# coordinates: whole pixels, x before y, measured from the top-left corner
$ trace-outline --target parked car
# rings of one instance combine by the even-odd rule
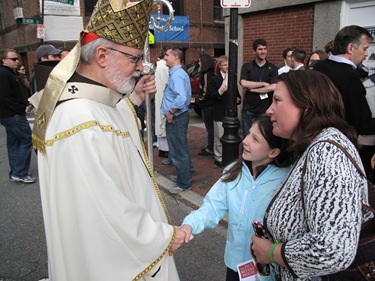
[[[200,116],[202,115],[201,110],[199,106],[199,92],[200,94],[199,82],[200,68],[198,62],[199,61],[197,61],[188,65],[187,71],[189,75],[190,79],[191,89],[192,93],[191,102],[190,104],[193,108],[196,114]]]
[[[202,116],[201,109],[199,105],[200,97],[199,99],[200,92],[199,81],[200,71],[200,67],[198,61],[196,61],[189,64],[187,66],[187,71],[189,75],[190,79],[191,87],[192,92],[191,103],[190,103],[193,108],[195,113],[200,116]],[[220,71],[218,67],[215,68],[215,73],[217,73]],[[218,58],[213,58],[216,64],[217,59]]]

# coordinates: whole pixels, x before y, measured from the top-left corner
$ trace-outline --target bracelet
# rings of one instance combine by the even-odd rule
[[[278,244],[280,244],[279,242],[275,242],[271,247],[269,251],[269,257],[271,262],[271,264],[276,262],[273,260],[273,252],[275,248]]]

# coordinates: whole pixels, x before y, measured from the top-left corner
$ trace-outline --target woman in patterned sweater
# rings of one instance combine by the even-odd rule
[[[328,78],[320,73],[307,70],[305,71],[294,71],[280,75],[274,94],[273,102],[267,112],[271,117],[274,134],[292,141],[291,149],[295,156],[295,162],[287,178],[276,191],[265,215],[264,222],[274,241],[253,237],[252,249],[258,261],[262,263],[274,263],[282,280],[319,280],[319,277],[310,277],[328,275],[345,269],[353,262],[358,243],[361,224],[364,220],[361,208],[363,202],[367,203],[367,184],[346,155],[335,145],[322,141],[332,140],[342,145],[363,169],[360,158],[355,146],[356,138],[354,131],[344,120],[344,108],[340,94]],[[307,168],[304,177],[303,192],[300,187],[303,167],[306,160]]]

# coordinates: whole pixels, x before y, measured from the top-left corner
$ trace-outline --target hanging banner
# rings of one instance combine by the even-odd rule
[[[174,16],[174,18],[170,26],[164,31],[159,31],[155,30],[154,29],[153,23],[149,25],[149,29],[154,30],[155,42],[188,42],[190,41],[189,18],[188,16]],[[165,20],[170,16],[168,15],[163,15],[163,14],[159,17]],[[155,18],[159,18],[157,14],[155,14],[151,15]],[[162,26],[162,22],[160,25]]]

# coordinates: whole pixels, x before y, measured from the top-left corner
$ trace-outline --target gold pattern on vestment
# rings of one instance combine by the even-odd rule
[[[144,48],[145,41],[147,37],[148,30],[151,12],[153,4],[153,0],[144,0],[134,4],[130,2],[124,3],[126,1],[104,0],[99,0],[96,5],[87,28],[88,31],[94,33],[99,36],[117,43],[123,45],[140,49]],[[130,7],[125,6],[130,4]]]
[[[168,246],[167,247],[159,257],[152,263],[143,271],[132,280],[132,281],[136,281],[140,279],[141,278],[157,264],[158,264],[163,257],[169,252],[169,250],[172,245],[174,240],[175,240],[176,236],[176,227],[174,227],[174,229],[173,233],[172,238]]]

